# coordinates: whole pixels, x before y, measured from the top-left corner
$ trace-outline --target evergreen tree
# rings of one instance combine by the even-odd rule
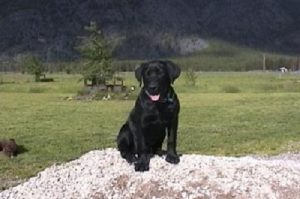
[[[79,38],[81,39],[81,43],[78,49],[82,56],[85,60],[81,70],[86,85],[87,80],[91,80],[93,85],[104,84],[106,80],[113,78],[114,71],[111,62],[111,54],[108,49],[108,46],[100,30],[99,31],[96,22],[90,22],[89,26],[85,27],[85,29],[88,33],[88,36]]]

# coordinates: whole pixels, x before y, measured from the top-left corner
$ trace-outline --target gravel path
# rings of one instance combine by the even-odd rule
[[[100,151],[92,151],[73,161],[62,165],[54,165],[46,169],[24,183],[4,191],[0,193],[0,198],[3,199],[9,198],[14,199],[22,198],[31,199],[50,199],[54,198],[63,199],[74,199],[81,198],[92,199],[113,198],[117,199],[130,198],[223,198],[231,198],[300,198],[300,155],[292,155],[278,156],[270,158],[264,158],[244,157],[240,158],[224,157],[217,157],[197,155],[182,155],[180,164],[176,165],[169,164],[161,157],[155,157],[151,159],[150,168],[149,172],[140,173],[134,172],[133,166],[128,165],[127,162],[120,158],[119,152],[115,149],[107,149]]]

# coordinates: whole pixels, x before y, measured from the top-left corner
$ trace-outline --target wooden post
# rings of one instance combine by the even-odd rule
[[[266,71],[266,56],[264,52],[263,55],[263,71]]]

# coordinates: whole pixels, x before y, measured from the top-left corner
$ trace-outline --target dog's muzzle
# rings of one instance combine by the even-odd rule
[[[155,95],[151,95],[146,89],[145,92],[147,95],[151,100],[152,101],[158,101],[160,98],[160,94]]]

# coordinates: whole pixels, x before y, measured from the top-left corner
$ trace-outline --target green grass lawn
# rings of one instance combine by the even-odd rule
[[[186,86],[184,73],[174,85],[180,98],[181,104],[178,143],[178,152],[183,153],[194,153],[212,155],[240,156],[250,154],[277,154],[291,149],[296,150],[300,149],[300,99],[300,74],[292,73],[281,74],[277,73],[247,72],[243,73],[198,73],[197,83],[195,87]],[[0,154],[0,181],[11,180],[17,177],[26,178],[34,175],[39,171],[55,163],[60,163],[75,159],[87,151],[109,147],[115,147],[115,139],[121,125],[127,118],[129,112],[135,103],[131,100],[95,101],[87,101],[65,100],[66,97],[75,95],[82,85],[79,75],[48,74],[56,80],[51,83],[34,83],[31,76],[17,74],[0,74],[3,82],[0,86],[0,138],[15,138],[17,143],[24,148],[24,152],[11,160]],[[125,83],[129,85],[138,84],[130,73],[122,74],[126,79]]]

